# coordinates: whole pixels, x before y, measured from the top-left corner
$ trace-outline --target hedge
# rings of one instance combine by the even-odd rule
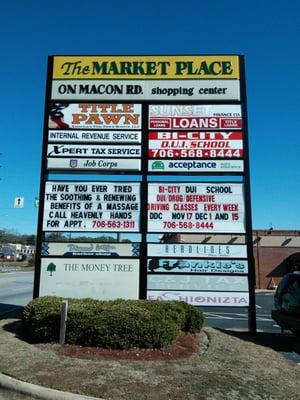
[[[68,315],[66,329],[66,343],[84,346],[91,346],[115,349],[142,348],[159,348],[169,345],[178,335],[182,331],[194,333],[201,331],[204,321],[203,314],[192,306],[184,302],[174,301],[121,300],[102,301],[86,298],[88,299],[68,299]],[[63,298],[46,296],[35,299],[28,303],[23,312],[23,335],[32,342],[57,342],[59,337],[60,319],[60,305]]]

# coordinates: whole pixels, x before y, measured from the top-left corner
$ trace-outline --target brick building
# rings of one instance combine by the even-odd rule
[[[268,230],[253,230],[253,249],[255,261],[256,279],[256,288],[271,288],[278,285],[284,274],[293,270],[297,265],[300,270],[300,231]]]

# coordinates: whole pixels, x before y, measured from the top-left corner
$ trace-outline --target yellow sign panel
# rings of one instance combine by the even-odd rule
[[[209,56],[54,56],[53,79],[105,79],[109,80],[114,79],[164,79],[234,79],[239,79],[239,57],[230,55],[226,56],[211,55]]]

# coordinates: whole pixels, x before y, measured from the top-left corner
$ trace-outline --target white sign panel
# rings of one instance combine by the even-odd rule
[[[215,291],[248,291],[248,280],[247,276],[235,276],[229,275],[225,276],[203,275],[181,275],[153,274],[147,276],[147,290],[176,290]]]
[[[163,273],[173,272],[180,273],[201,273],[236,274],[248,274],[248,261],[244,260],[212,260],[190,259],[163,259],[153,258],[148,260],[148,273],[154,273],[158,272]]]
[[[141,145],[88,145],[78,144],[74,145],[60,144],[48,144],[47,153],[47,157],[97,157],[126,158],[136,158],[141,157]]]
[[[49,128],[56,129],[120,129],[124,130],[133,129],[141,129],[141,104],[126,104],[92,103],[62,104],[53,103],[50,105],[49,118]]]
[[[238,183],[148,183],[148,232],[188,232],[241,233],[245,233],[245,223],[243,185]]]
[[[128,159],[97,158],[78,158],[74,157],[70,158],[48,157],[47,160],[47,170],[78,170],[93,171],[97,170],[102,171],[108,171],[112,170],[117,171],[141,171],[141,160],[136,158]]]
[[[86,100],[112,99],[125,100],[240,100],[240,85],[238,80],[209,80],[198,82],[195,80],[173,80],[169,81],[155,80],[120,80],[116,81],[98,80],[66,80],[52,81],[52,99],[59,100],[79,99]]]
[[[244,160],[201,160],[197,159],[181,160],[169,160],[153,159],[148,161],[148,172],[157,172],[161,173],[168,172],[187,172],[191,173],[208,172],[244,172]]]
[[[23,208],[24,206],[24,197],[16,197],[14,200],[14,208]]]
[[[219,306],[230,307],[245,307],[249,306],[249,292],[219,292],[179,291],[162,291],[147,291],[147,300],[173,300],[184,301],[190,304],[197,306],[214,306],[221,307]]]
[[[219,129],[240,130],[242,127],[241,105],[149,105],[149,128],[152,129],[181,130],[192,129],[196,130],[199,129],[212,130]]]
[[[128,257],[138,257],[140,254],[140,243],[93,243],[71,242],[43,242],[41,249],[41,256],[63,256],[67,257],[74,256],[98,256],[121,257],[119,256]]]
[[[41,263],[40,292],[39,296],[54,296],[78,298],[86,298],[88,297],[101,300],[110,300],[118,298],[129,299],[139,299],[139,260],[133,259],[98,259],[92,258],[88,259],[74,258],[42,258]]]
[[[141,131],[100,131],[68,130],[48,130],[48,142],[62,142],[66,143],[85,142],[97,144],[102,143],[112,142],[117,143],[141,143]]]
[[[148,257],[176,257],[183,258],[190,257],[213,258],[247,258],[247,249],[246,245],[238,245],[216,244],[189,244],[183,243],[177,244],[173,243],[165,244],[150,243],[147,245],[148,251]]]
[[[140,204],[140,183],[135,183],[113,182],[114,183],[100,182],[58,182],[46,182],[43,223],[43,230],[48,231],[76,231],[99,232],[113,231],[116,232],[139,232]]]

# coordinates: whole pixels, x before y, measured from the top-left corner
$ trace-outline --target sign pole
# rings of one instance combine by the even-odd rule
[[[240,58],[241,84],[241,100],[244,130],[244,157],[245,171],[244,175],[245,187],[246,219],[246,240],[249,268],[249,298],[248,321],[248,328],[250,333],[256,335],[256,315],[255,292],[255,262],[253,252],[252,223],[251,201],[250,172],[249,147],[248,126],[247,100],[246,93],[245,70],[245,60],[243,55]]]
[[[147,137],[148,115],[148,108],[146,104],[142,104],[142,109],[142,153],[141,168],[142,172],[141,191],[141,205],[140,224],[141,232],[140,255],[140,286],[139,299],[147,299],[147,237],[148,217],[147,213],[148,193],[147,171],[148,169],[148,142]]]
[[[66,326],[67,317],[68,305],[68,300],[63,300],[61,303],[61,312],[60,327],[60,331],[59,344],[61,345],[65,344]]]
[[[36,243],[35,273],[34,275],[33,298],[39,297],[40,282],[41,268],[41,251],[42,243],[44,239],[44,235],[42,227],[43,221],[44,204],[45,186],[48,177],[47,170],[47,157],[48,127],[48,110],[50,98],[53,66],[53,57],[48,57],[47,75],[46,94],[45,98],[44,115],[43,137],[42,154],[41,170],[39,199],[38,218],[37,236]]]

